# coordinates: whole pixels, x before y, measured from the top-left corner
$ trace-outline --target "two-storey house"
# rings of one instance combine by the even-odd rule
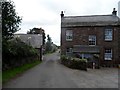
[[[112,14],[108,15],[100,15],[82,16],[64,16],[63,10],[61,13],[61,54],[63,55],[74,56],[72,57],[86,58],[94,61],[94,57],[97,56],[98,58],[98,62],[100,65],[101,66],[117,66],[120,62],[120,46],[119,41],[120,37],[120,19],[117,15],[117,12],[114,7]]]

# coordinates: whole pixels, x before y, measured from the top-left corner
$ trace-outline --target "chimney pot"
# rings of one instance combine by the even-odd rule
[[[113,8],[113,11],[115,11],[115,8]]]
[[[61,17],[64,17],[63,11],[61,11]]]
[[[117,15],[117,12],[114,7],[113,10],[112,15],[115,16]]]

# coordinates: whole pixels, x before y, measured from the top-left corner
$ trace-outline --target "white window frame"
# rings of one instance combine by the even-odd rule
[[[66,30],[66,41],[72,41],[73,39],[73,34],[72,30]]]
[[[95,46],[96,44],[96,35],[89,35],[89,46]],[[94,44],[90,44],[91,40]]]
[[[71,55],[73,51],[73,48],[67,48],[66,47],[66,55]],[[68,49],[68,52],[67,50]]]
[[[112,60],[112,49],[105,49],[104,56],[104,60]],[[106,51],[109,50],[111,51]]]
[[[105,29],[105,41],[112,41],[113,39],[113,30],[111,29]]]
[[[66,51],[67,53],[67,49],[69,49],[68,52],[68,53],[72,53],[72,48],[68,48],[66,48]]]

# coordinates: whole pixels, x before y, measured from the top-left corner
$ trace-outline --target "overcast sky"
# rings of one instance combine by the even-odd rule
[[[22,23],[20,27],[22,29],[16,33],[25,33],[30,29],[31,29],[35,27],[40,28],[40,27],[44,29],[46,34],[49,34],[52,39],[53,43],[60,45],[60,15],[61,11],[63,11],[65,12],[65,16],[75,16],[92,15],[100,15],[111,14],[114,7],[118,12],[118,3],[120,0],[13,0],[14,3],[16,7],[16,11],[18,14],[18,15],[22,17]]]

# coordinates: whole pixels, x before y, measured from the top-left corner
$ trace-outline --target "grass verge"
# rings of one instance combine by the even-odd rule
[[[22,73],[31,68],[41,63],[42,62],[38,60],[36,61],[35,62],[26,64],[20,67],[17,67],[13,69],[4,71],[2,73],[2,83],[4,84],[10,80],[11,79]]]

